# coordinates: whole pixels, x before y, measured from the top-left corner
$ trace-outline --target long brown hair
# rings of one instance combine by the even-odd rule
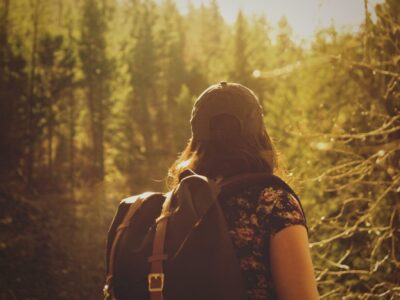
[[[218,115],[210,121],[210,127],[212,135],[212,139],[205,141],[197,141],[190,138],[186,147],[175,162],[171,166],[168,173],[168,186],[172,188],[179,183],[179,177],[182,172],[189,169],[199,174],[215,179],[219,177],[225,178],[243,173],[260,172],[268,172],[274,174],[278,170],[277,153],[269,136],[265,128],[259,135],[253,138],[243,137],[240,133],[240,125],[235,118],[228,115]]]

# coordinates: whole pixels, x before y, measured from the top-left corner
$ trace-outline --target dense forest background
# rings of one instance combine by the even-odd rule
[[[200,6],[189,5],[188,15],[182,15],[172,0],[0,0],[0,299],[100,299],[104,276],[104,253],[106,233],[116,206],[122,198],[148,190],[165,190],[166,171],[190,136],[189,119],[192,104],[198,94],[210,84],[222,80],[237,81],[249,86],[259,95],[265,110],[265,123],[280,152],[287,179],[295,185],[301,197],[308,217],[311,245],[321,299],[400,299],[400,141],[400,0],[390,0],[371,8],[365,0],[366,20],[358,33],[340,32],[333,27],[320,30],[308,45],[294,41],[291,26],[284,17],[274,26],[263,16],[247,16],[239,11],[235,24],[227,24],[222,17],[216,1]]]

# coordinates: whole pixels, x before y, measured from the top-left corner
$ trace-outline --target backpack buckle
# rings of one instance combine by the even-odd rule
[[[164,287],[164,273],[150,273],[148,276],[148,290],[151,292],[162,292],[162,291]]]
[[[110,294],[109,290],[109,286],[110,285],[106,284],[103,289],[103,293],[104,299],[110,299],[111,294]]]

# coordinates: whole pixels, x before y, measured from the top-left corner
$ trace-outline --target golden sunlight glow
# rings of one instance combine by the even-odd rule
[[[188,167],[191,161],[189,158],[188,160],[186,160],[178,164],[176,168],[179,169],[183,169],[187,167],[187,165]]]
[[[261,71],[257,69],[258,70],[254,70],[252,74],[254,78],[259,78],[261,75]]]
[[[282,16],[286,16],[293,30],[295,40],[312,38],[316,30],[327,27],[333,24],[337,27],[352,31],[357,30],[359,26],[364,20],[364,0],[245,0],[217,0],[222,15],[228,23],[233,23],[236,18],[238,10],[241,9],[246,15],[261,14],[265,14],[272,26],[276,25],[278,21]],[[182,12],[187,12],[188,0],[175,0]],[[375,5],[384,1],[381,0],[369,0],[369,10],[371,14]],[[191,0],[190,2],[196,6],[203,4],[209,4],[211,0]]]

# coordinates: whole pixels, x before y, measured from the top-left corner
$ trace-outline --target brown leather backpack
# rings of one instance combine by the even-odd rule
[[[263,173],[242,175],[229,179],[218,185],[206,177],[191,173],[187,173],[174,190],[166,194],[156,193],[146,193],[125,199],[120,204],[109,231],[107,247],[107,276],[104,290],[105,300],[116,299],[121,300],[148,299],[155,300],[159,299],[176,300],[186,299],[199,300],[243,300],[247,298],[240,269],[227,227],[224,215],[218,202],[218,195],[227,195],[236,193],[246,187],[257,184],[268,186],[280,186],[298,198],[288,185],[276,176]]]

